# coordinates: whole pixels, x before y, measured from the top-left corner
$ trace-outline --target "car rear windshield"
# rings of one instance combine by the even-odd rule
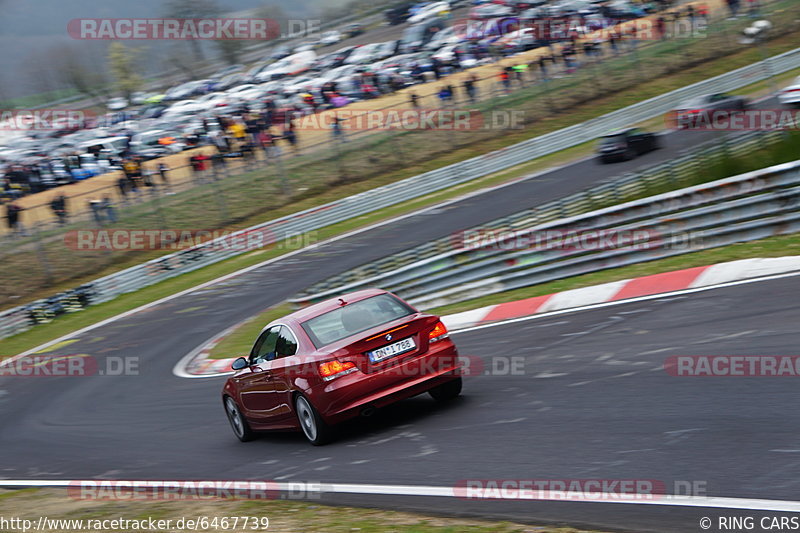
[[[390,294],[383,294],[348,304],[311,319],[302,323],[303,328],[317,348],[325,346],[345,338],[414,313],[413,309]]]
[[[601,138],[601,144],[609,145],[610,144],[618,144],[625,141],[625,133],[619,133],[605,136]]]

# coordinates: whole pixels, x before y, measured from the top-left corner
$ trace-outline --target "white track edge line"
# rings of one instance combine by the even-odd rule
[[[634,504],[752,510],[786,512],[800,512],[800,501],[706,496],[652,495],[653,499],[624,499],[625,494],[593,492],[590,500],[584,492],[551,491],[549,496],[509,498],[480,496],[468,497],[457,493],[467,489],[451,486],[326,483],[314,483],[309,492],[344,494],[367,494],[372,495],[444,497],[468,500],[534,501],[586,503]],[[118,483],[126,487],[159,487],[188,482],[184,481],[88,480],[0,480],[0,486],[15,488],[67,488],[71,486],[79,487],[81,483],[110,484]],[[266,481],[269,488],[285,491],[296,490],[298,482],[280,482]],[[222,489],[230,489],[231,481],[204,481],[192,480],[193,484],[201,483],[207,486]],[[253,480],[244,483],[261,483]],[[305,487],[309,483],[301,482]]]

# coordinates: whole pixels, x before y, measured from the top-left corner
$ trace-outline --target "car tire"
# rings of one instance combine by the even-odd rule
[[[226,396],[224,402],[225,411],[234,433],[239,440],[243,442],[247,442],[253,440],[255,435],[245,418],[242,414],[235,401],[230,396]]]
[[[301,395],[298,395],[295,400],[295,409],[300,427],[307,440],[312,444],[316,446],[323,445],[331,441],[332,436],[331,427],[327,425],[308,399]]]
[[[436,387],[430,390],[429,393],[437,402],[444,402],[452,400],[461,394],[463,382],[461,377],[447,382]]]

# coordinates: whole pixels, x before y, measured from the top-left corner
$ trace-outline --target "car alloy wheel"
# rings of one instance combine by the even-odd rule
[[[225,401],[225,410],[234,433],[240,441],[245,442],[250,440],[253,438],[253,434],[235,402],[231,397],[227,397]]]

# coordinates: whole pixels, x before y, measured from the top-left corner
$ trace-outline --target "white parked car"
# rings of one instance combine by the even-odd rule
[[[319,41],[322,46],[327,46],[335,44],[342,40],[342,35],[339,31],[335,30],[331,30],[323,33]]]
[[[369,43],[358,48],[349,55],[344,64],[361,64],[371,62],[373,59],[379,52],[385,43]]]
[[[107,108],[110,110],[115,111],[124,109],[128,106],[128,102],[125,98],[121,97],[117,97],[110,99],[107,103]]]
[[[427,20],[434,17],[445,15],[450,12],[450,6],[449,2],[443,1],[435,2],[424,7],[410,17],[408,19],[408,23],[413,25]]]
[[[162,116],[169,116],[191,114],[197,113],[203,111],[207,106],[192,99],[188,100],[183,100],[175,103],[165,110]]]

